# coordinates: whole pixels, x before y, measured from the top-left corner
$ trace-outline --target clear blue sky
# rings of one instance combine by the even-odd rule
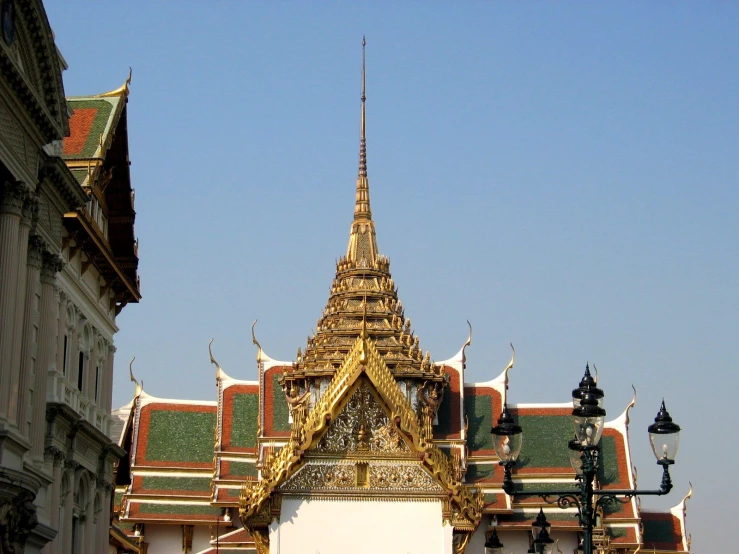
[[[256,370],[248,326],[258,318],[257,334],[268,355],[286,361],[304,344],[327,298],[335,258],[345,252],[352,213],[358,149],[361,36],[367,34],[368,155],[372,205],[381,251],[391,258],[393,276],[422,345],[437,361],[453,356],[467,336],[466,318],[474,325],[473,345],[468,351],[468,382],[494,378],[506,364],[512,341],[518,354],[510,391],[512,402],[567,401],[588,360],[598,366],[610,417],[622,413],[635,384],[640,396],[631,423],[632,451],[641,487],[657,486],[660,477],[645,435],[662,397],[685,432],[674,475],[675,490],[666,500],[645,500],[646,507],[676,505],[692,480],[696,490],[687,515],[696,553],[728,549],[730,533],[716,515],[734,513],[733,499],[739,492],[731,467],[737,454],[737,339],[739,328],[738,242],[739,4],[731,2],[363,2],[94,2],[47,0],[46,7],[60,47],[70,66],[64,77],[67,95],[91,94],[119,87],[133,66],[129,114],[129,136],[141,261],[142,303],[128,306],[119,318],[114,405],[127,403],[134,391],[126,376],[129,359],[150,395],[215,400],[214,372],[208,361],[207,342],[213,336],[216,357],[230,376],[254,379]]]

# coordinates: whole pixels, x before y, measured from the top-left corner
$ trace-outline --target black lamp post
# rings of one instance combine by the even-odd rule
[[[553,545],[554,541],[549,537],[549,529],[551,526],[546,518],[542,508],[532,524],[532,533],[533,537],[532,548],[535,553],[544,554],[551,554],[553,550]]]
[[[575,437],[568,445],[572,467],[576,473],[576,486],[568,490],[515,492],[511,473],[522,447],[522,428],[518,426],[505,405],[497,426],[493,427],[494,447],[504,469],[503,491],[512,496],[538,496],[548,503],[555,503],[561,508],[577,507],[579,523],[583,530],[582,554],[593,554],[592,534],[598,508],[626,502],[633,496],[662,495],[669,493],[672,488],[668,467],[674,463],[678,447],[680,427],[672,421],[663,401],[654,423],[648,429],[651,445],[657,461],[664,468],[659,490],[610,490],[595,489],[593,485],[598,468],[601,454],[599,444],[602,435],[606,413],[602,406],[604,394],[597,386],[586,364],[585,374],[578,388],[573,391],[573,418]],[[550,553],[553,547],[548,532],[549,524],[541,525],[546,521],[542,510],[533,525],[535,538],[532,552]]]
[[[485,543],[484,545],[485,549],[485,554],[502,554],[504,545],[500,541],[495,528],[494,528],[492,533]]]

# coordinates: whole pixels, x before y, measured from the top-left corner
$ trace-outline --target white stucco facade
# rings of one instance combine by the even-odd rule
[[[398,500],[392,501],[355,499],[351,500],[312,499],[286,496],[282,501],[280,522],[274,522],[270,529],[270,554],[346,554],[350,552],[356,554],[452,554],[452,526],[442,524],[442,509],[440,500]]]

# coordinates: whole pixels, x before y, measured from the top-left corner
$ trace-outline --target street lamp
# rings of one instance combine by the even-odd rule
[[[493,532],[487,540],[484,545],[485,549],[485,554],[502,554],[504,546],[500,541],[495,528],[493,528]]]
[[[532,525],[532,531],[533,539],[532,547],[535,553],[544,554],[551,554],[553,550],[553,545],[554,541],[549,537],[549,529],[551,525],[546,519],[543,509],[540,509],[540,511]]]
[[[603,406],[604,392],[597,387],[587,364],[585,373],[578,388],[573,391],[573,421],[575,438],[568,443],[571,463],[576,474],[576,486],[570,489],[555,491],[515,491],[511,473],[522,446],[522,429],[517,424],[505,405],[497,426],[493,427],[494,447],[504,468],[503,491],[512,496],[540,496],[546,503],[556,504],[561,508],[576,507],[580,525],[583,529],[582,548],[578,547],[578,553],[593,554],[592,532],[599,509],[618,503],[626,503],[632,496],[661,495],[669,493],[672,487],[668,466],[673,465],[678,448],[680,427],[672,421],[663,401],[654,423],[648,427],[650,441],[658,464],[664,468],[660,488],[656,490],[610,489],[594,489],[594,481],[599,465],[601,454],[599,445],[603,430],[606,412]],[[548,524],[541,509],[540,514],[532,525],[535,539],[529,552],[551,553],[553,541],[549,537]]]

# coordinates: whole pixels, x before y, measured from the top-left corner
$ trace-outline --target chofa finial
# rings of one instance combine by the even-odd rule
[[[208,344],[208,349],[210,358],[210,362],[216,366],[216,380],[220,380],[223,374],[222,368],[219,364],[215,359],[213,355],[211,347],[214,341],[213,337]]]
[[[129,375],[131,382],[135,383],[135,397],[139,396],[143,390],[143,381],[139,382],[135,377],[132,370],[133,363],[135,360],[135,355],[131,361],[129,365]]]
[[[262,361],[262,357],[263,351],[261,346],[259,342],[257,341],[254,330],[258,320],[255,319],[252,325],[251,330],[253,344],[257,346],[258,350],[257,355],[257,363],[260,363]]]

